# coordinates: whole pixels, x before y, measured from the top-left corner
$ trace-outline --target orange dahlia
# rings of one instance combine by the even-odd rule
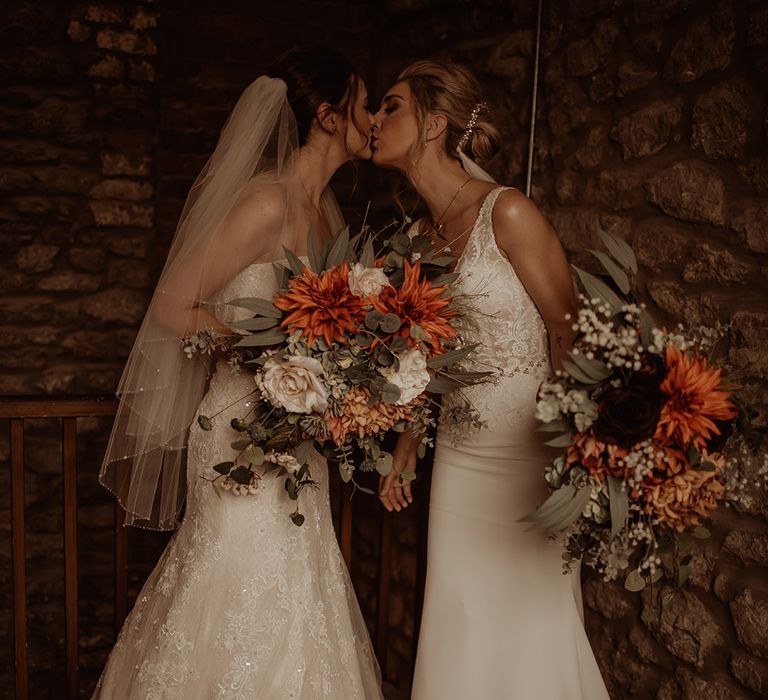
[[[433,286],[428,279],[420,280],[420,262],[412,265],[404,259],[404,281],[399,289],[390,286],[384,288],[378,298],[371,299],[374,309],[386,313],[396,314],[401,321],[401,328],[390,336],[401,336],[410,346],[416,346],[419,341],[411,336],[411,326],[415,324],[421,327],[426,336],[424,340],[430,349],[430,354],[440,353],[443,349],[442,341],[457,336],[456,331],[449,321],[456,313],[448,309],[451,299],[443,296],[447,286]]]
[[[277,308],[289,314],[279,325],[289,332],[301,329],[310,347],[317,337],[322,337],[329,346],[336,340],[342,342],[347,333],[351,334],[355,332],[361,319],[362,307],[362,300],[351,293],[348,283],[349,268],[346,262],[319,275],[304,267],[302,275],[292,278],[289,283],[290,289],[282,296],[275,297],[274,304]]]
[[[734,418],[737,412],[730,398],[731,393],[721,382],[721,368],[707,366],[706,359],[694,353],[687,354],[670,344],[666,350],[667,375],[660,385],[661,391],[669,397],[662,409],[655,438],[665,443],[674,441],[684,447],[692,443],[701,449],[712,436],[721,434],[715,420],[725,421]]]
[[[572,443],[568,446],[566,454],[566,463],[569,467],[574,466],[581,466],[589,471],[594,476],[602,480],[608,474],[620,478],[624,477],[626,467],[618,464],[618,460],[626,456],[629,452],[617,444],[607,443],[597,439],[591,431],[577,434]]]

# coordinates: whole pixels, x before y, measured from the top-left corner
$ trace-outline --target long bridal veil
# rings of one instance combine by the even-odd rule
[[[186,452],[189,428],[206,388],[212,369],[209,355],[187,358],[182,349],[182,337],[208,314],[223,317],[218,291],[247,265],[269,263],[284,258],[283,248],[301,245],[308,232],[293,230],[294,214],[304,198],[300,182],[291,169],[299,147],[295,118],[286,97],[287,88],[283,80],[262,76],[245,89],[222,131],[217,147],[190,190],[163,270],[118,386],[119,406],[99,478],[102,484],[116,495],[126,512],[126,524],[155,529],[176,528],[186,495]],[[224,226],[234,216],[247,197],[251,207],[255,196],[257,204],[254,216],[265,225]],[[323,213],[333,229],[341,226],[341,217],[332,194],[327,189],[322,199]],[[258,207],[259,192],[263,192],[264,206]],[[181,316],[187,320],[185,327],[178,327]]]

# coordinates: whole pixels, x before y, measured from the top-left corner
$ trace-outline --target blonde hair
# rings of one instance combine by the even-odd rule
[[[457,148],[461,143],[462,151],[481,164],[498,152],[500,141],[500,134],[490,119],[490,110],[482,98],[479,82],[467,68],[451,62],[425,59],[415,62],[399,74],[398,81],[407,81],[413,94],[419,126],[423,130],[428,113],[444,115],[448,121],[445,143],[446,152],[450,155],[456,157]]]

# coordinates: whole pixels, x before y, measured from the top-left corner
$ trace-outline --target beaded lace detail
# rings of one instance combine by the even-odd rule
[[[463,395],[473,403],[490,427],[500,420],[505,421],[518,411],[514,383],[529,380],[537,384],[550,372],[547,331],[537,308],[509,261],[497,244],[493,228],[492,215],[493,207],[499,195],[505,188],[501,187],[490,192],[485,199],[456,266],[460,276],[456,283],[458,290],[473,297],[473,306],[479,312],[473,315],[473,325],[463,331],[466,340],[481,344],[468,367],[473,370],[500,372],[498,381],[461,390]],[[443,398],[443,407],[449,407],[456,398],[449,395]],[[450,430],[451,426],[443,419],[440,427]],[[449,411],[443,410],[441,415],[446,416]]]
[[[235,456],[228,444],[239,436],[229,425],[231,418],[245,414],[244,399],[256,386],[247,371],[235,376],[223,362],[219,364],[198,412],[209,415],[235,402],[214,420],[214,430],[205,432],[194,422],[189,440],[187,508],[185,518],[147,582],[124,626],[94,696],[102,698],[212,698],[246,700],[255,698],[334,699],[381,699],[380,679],[370,640],[336,538],[331,520],[327,464],[318,454],[313,457],[310,470],[319,487],[302,492],[303,527],[296,527],[288,516],[295,506],[284,489],[284,480],[273,473],[264,478],[255,496],[236,496],[228,492],[221,493],[206,480],[216,476],[210,466]],[[276,285],[271,264],[247,267],[222,293],[224,300],[242,296],[271,297]]]

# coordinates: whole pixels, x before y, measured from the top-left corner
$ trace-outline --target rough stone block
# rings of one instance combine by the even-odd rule
[[[768,566],[768,533],[760,532],[753,532],[742,530],[733,530],[727,534],[723,544],[723,550],[735,556],[745,564],[757,564],[763,566]]]
[[[101,30],[97,34],[96,41],[99,48],[115,51],[134,54],[153,55],[157,54],[157,46],[155,42],[151,37],[134,32],[126,31]]]
[[[596,176],[588,178],[584,196],[585,201],[592,204],[598,204],[616,211],[631,209],[642,204],[644,197],[641,176],[633,170],[626,168],[617,168],[603,171]]]
[[[78,247],[69,249],[68,258],[70,263],[74,268],[91,272],[98,272],[102,270],[106,260],[106,254],[104,250],[97,248],[80,248]]]
[[[665,70],[667,76],[673,83],[682,84],[696,80],[713,71],[721,71],[730,65],[736,41],[735,25],[730,5],[722,2],[715,13],[696,21],[677,42],[672,49]]]
[[[16,264],[19,270],[29,273],[35,273],[44,272],[53,269],[56,257],[60,251],[60,247],[56,246],[40,244],[33,244],[21,248],[16,255]]]
[[[688,230],[670,219],[663,217],[648,218],[636,223],[633,241],[633,248],[639,263],[655,271],[666,269],[679,270],[687,254],[688,240],[693,234]]]
[[[619,66],[618,71],[618,86],[620,95],[626,95],[641,89],[647,86],[658,75],[657,71],[644,65],[631,61],[626,61]]]
[[[125,67],[120,59],[114,55],[108,55],[101,58],[101,60],[91,66],[88,71],[88,75],[92,77],[103,78],[107,78],[117,80],[122,80],[125,74]]]
[[[104,152],[101,154],[102,172],[106,175],[145,176],[151,175],[151,157],[143,155]]]
[[[692,138],[691,143],[694,148],[701,150],[710,158],[735,158],[741,156],[748,140],[748,127],[752,114],[750,90],[744,82],[729,82],[716,86],[699,98],[694,105]]]
[[[678,140],[683,111],[683,102],[681,98],[675,100],[654,102],[631,115],[622,118],[611,132],[611,136],[620,143],[624,160],[632,159],[655,154],[662,150],[670,141]]]
[[[77,291],[82,292],[93,292],[99,289],[101,285],[101,276],[82,272],[63,271],[45,277],[40,280],[38,284],[39,289],[46,291],[71,292]]]
[[[653,24],[662,22],[676,15],[689,8],[692,4],[694,0],[634,0],[632,10],[632,17],[634,21],[639,24]]]
[[[150,205],[131,204],[104,200],[91,200],[90,206],[96,225],[113,227],[130,226],[145,228],[152,228],[154,221],[154,207]]]
[[[737,258],[727,249],[715,247],[707,243],[694,247],[692,255],[686,263],[681,274],[686,282],[718,282],[722,284],[739,283],[743,284],[747,282],[752,270],[750,266]]]
[[[649,201],[657,205],[665,212],[683,220],[703,222],[721,225],[725,222],[725,187],[722,179],[717,171],[709,167],[690,162],[678,162],[652,177],[646,183],[646,190]]]
[[[82,311],[88,316],[100,322],[118,322],[128,324],[136,324],[142,319],[146,310],[147,302],[145,295],[135,290],[121,289],[111,289],[96,294],[83,300],[82,305]]]
[[[112,260],[108,265],[107,280],[108,283],[139,289],[146,289],[149,285],[149,270],[147,264],[143,261],[127,259]]]
[[[743,234],[745,244],[751,250],[758,253],[764,253],[768,252],[768,205],[760,204],[739,208],[737,214],[732,222],[732,227]]]
[[[725,644],[725,638],[719,622],[713,613],[694,593],[682,592],[674,596],[669,604],[661,610],[658,627],[653,629],[653,633],[666,647],[674,655],[699,669],[704,668],[708,655]]]
[[[101,181],[90,190],[89,196],[95,199],[109,199],[134,202],[144,201],[150,199],[154,193],[154,189],[150,183],[146,182],[124,179],[109,179]]]
[[[87,21],[99,24],[121,24],[124,20],[124,15],[122,9],[119,5],[92,5],[87,7],[85,17]]]
[[[710,295],[692,296],[686,293],[683,285],[675,282],[660,280],[651,280],[648,284],[648,291],[652,300],[659,308],[674,318],[676,322],[680,322],[684,324],[693,326],[714,324],[718,319],[718,308]]]
[[[735,678],[745,687],[757,693],[762,693],[768,689],[768,665],[741,651],[735,651],[732,656],[730,662],[730,669]]]
[[[147,253],[147,243],[146,236],[139,234],[131,234],[117,233],[110,236],[107,241],[107,246],[111,252],[126,257],[140,258],[141,259],[145,258]]]
[[[768,638],[765,634],[765,630],[768,629],[768,602],[756,599],[749,589],[743,591],[731,602],[730,607],[732,616],[738,639],[745,648],[755,655],[764,658],[768,658]]]

